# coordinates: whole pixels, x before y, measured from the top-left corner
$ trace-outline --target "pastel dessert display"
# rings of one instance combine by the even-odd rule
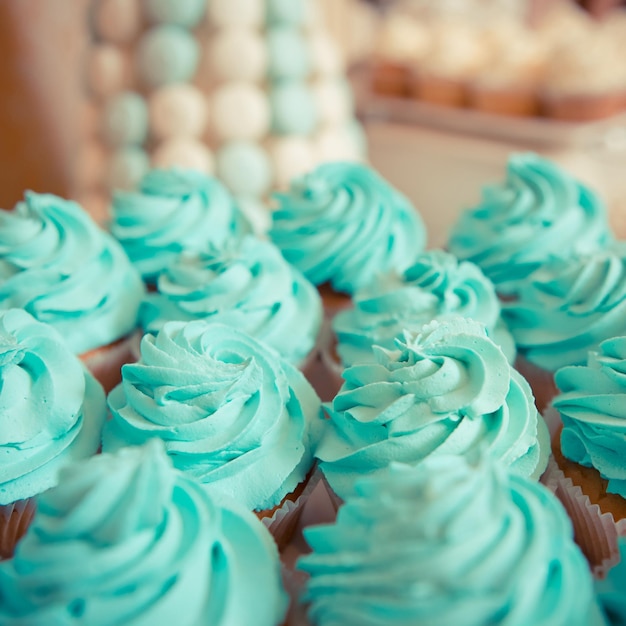
[[[231,239],[243,236],[250,228],[243,214],[226,188],[214,177],[190,169],[173,168],[165,170],[150,170],[139,182],[137,192],[116,191],[113,195],[110,231],[122,245],[145,282],[154,284],[159,274],[183,252],[205,252],[211,244],[220,246]]]
[[[318,626],[334,624],[380,626],[415,624],[464,624],[469,626],[506,625],[592,626],[606,624],[597,603],[587,563],[572,539],[572,525],[557,499],[540,484],[506,472],[505,467],[484,456],[477,463],[451,454],[427,459],[417,467],[395,463],[376,476],[360,479],[353,494],[339,511],[336,523],[307,528],[303,533],[313,552],[300,558],[296,566],[309,575],[303,597],[311,624]]]
[[[59,470],[69,462],[96,454],[100,445],[101,431],[106,415],[105,397],[101,387],[70,350],[59,333],[51,326],[38,321],[23,309],[10,309],[0,312],[0,559],[11,557],[16,544],[28,527],[35,509],[34,497],[57,484]]]
[[[136,331],[139,307],[144,291],[143,283],[119,243],[99,228],[78,204],[52,195],[27,192],[24,201],[17,204],[13,211],[0,211],[0,308],[22,307],[37,319],[56,327],[74,353],[78,354],[107,390],[119,382],[121,364],[132,360],[131,347],[132,334]]]
[[[6,625],[88,624],[96,626],[175,623],[185,626],[241,624],[253,623],[262,626],[277,626],[282,623],[288,601],[281,585],[278,552],[266,529],[253,515],[227,502],[210,496],[195,479],[174,470],[160,442],[153,441],[142,447],[126,448],[113,455],[104,454],[63,469],[58,486],[39,497],[35,519],[12,560],[0,564],[0,621]]]
[[[271,0],[204,0],[193,3],[193,13],[176,0],[160,1],[156,12],[151,3],[134,0],[90,0],[92,41],[87,53],[85,116],[94,121],[85,125],[81,150],[77,156],[76,194],[94,206],[105,204],[110,192],[117,189],[133,190],[150,167],[166,168],[175,165],[217,175],[233,193],[257,230],[265,230],[269,217],[264,204],[273,190],[286,186],[291,178],[326,160],[365,158],[363,135],[354,114],[354,105],[341,50],[328,32],[318,11],[319,0],[291,0],[292,7],[284,10]],[[124,23],[124,38],[110,25]]]
[[[329,425],[317,450],[321,471],[336,496],[344,501],[354,493],[355,484],[360,476],[380,474],[393,460],[416,465],[430,457],[448,453],[468,457],[483,447],[490,456],[510,466],[512,473],[538,479],[545,469],[549,452],[549,438],[545,423],[538,413],[529,385],[510,365],[499,347],[488,337],[484,326],[477,322],[458,317],[454,320],[428,323],[418,332],[405,332],[404,337],[397,339],[395,350],[374,347],[377,362],[352,366],[343,372],[344,384],[330,406],[325,406],[329,419]]]
[[[313,471],[315,450],[324,425],[319,398],[301,373],[269,347],[239,330],[220,324],[201,321],[169,322],[155,336],[148,334],[142,340],[140,361],[123,367],[123,382],[110,393],[108,400],[111,416],[103,432],[103,451],[112,451],[128,445],[139,445],[153,438],[162,439],[175,467],[196,477],[211,493],[231,497],[266,520],[280,543],[288,536],[298,516],[298,497],[305,497]]]
[[[396,190],[373,170],[365,165],[346,162],[324,164],[292,182],[289,191],[276,196],[277,207],[272,214],[272,226],[269,232],[270,238],[281,250],[286,259],[300,270],[315,284],[320,286],[326,310],[330,314],[349,303],[349,295],[369,285],[379,274],[407,269],[425,247],[426,235],[423,222],[419,214],[406,197]]]
[[[460,259],[475,262],[495,285],[499,294],[509,297],[515,296],[530,274],[553,255],[565,258],[603,248],[611,244],[613,237],[609,227],[605,204],[596,194],[552,162],[533,153],[515,153],[508,158],[505,181],[483,188],[481,203],[462,212],[449,234],[448,249]]]

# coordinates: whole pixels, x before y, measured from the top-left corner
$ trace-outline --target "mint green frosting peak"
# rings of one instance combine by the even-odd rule
[[[0,622],[9,626],[27,625],[34,626],[85,624],[96,626],[147,626],[153,624],[177,624],[181,626],[233,626],[237,624],[279,625],[285,612],[286,598],[280,583],[280,568],[276,547],[262,523],[251,514],[211,498],[198,482],[174,470],[160,442],[152,441],[147,446],[121,449],[116,455],[103,454],[63,469],[58,487],[41,495],[33,524],[17,548],[14,559],[0,564]]]
[[[406,198],[392,187],[373,170],[363,164],[338,162],[324,164],[308,174],[293,181],[288,193],[277,195],[278,206],[272,214],[273,223],[269,236],[282,251],[285,258],[299,269],[315,284],[330,282],[337,291],[352,293],[366,286],[380,273],[403,270],[411,265],[424,247],[426,239],[424,225],[417,211]]]
[[[37,319],[53,326],[61,333],[74,352],[78,354],[112,343],[130,333],[136,328],[139,305],[143,295],[143,286],[139,276],[121,247],[111,236],[99,229],[86,212],[77,204],[52,195],[26,192],[25,201],[18,204],[12,212],[0,211],[0,308],[16,307],[25,309]]]
[[[339,511],[335,524],[305,528],[304,535],[313,552],[301,558],[296,566],[310,575],[303,600],[309,604],[310,623],[320,626],[449,626],[457,623],[466,626],[598,626],[604,623],[594,601],[591,576],[586,560],[574,542],[571,524],[558,500],[541,485],[506,473],[504,467],[486,458],[472,466],[462,457],[445,455],[428,459],[417,467],[395,463],[377,475],[358,481],[354,494]]]
[[[356,479],[363,474],[377,474],[393,460],[416,464],[433,455],[451,453],[463,456],[469,455],[484,446],[492,456],[511,466],[513,472],[526,476],[539,477],[545,468],[549,447],[545,425],[538,414],[528,384],[510,365],[499,347],[487,336],[484,326],[471,320],[458,318],[441,322],[431,322],[416,333],[408,332],[398,340],[395,351],[374,347],[377,363],[355,365],[343,371],[344,384],[331,405],[325,407],[329,416],[329,426],[318,449],[321,468],[334,491],[344,499],[352,492]]]
[[[596,194],[550,161],[532,153],[518,153],[510,156],[504,182],[484,188],[481,203],[462,213],[449,238],[448,249],[460,258],[476,263],[494,283],[498,292],[515,294],[520,284],[552,254],[565,258],[603,248],[614,240],[608,224],[605,206]]]

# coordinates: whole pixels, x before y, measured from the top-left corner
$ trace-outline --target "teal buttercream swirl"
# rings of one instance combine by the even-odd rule
[[[59,486],[40,497],[34,522],[17,549],[13,560],[0,564],[0,621],[8,626],[27,624],[31,626],[70,625],[110,626],[172,624],[191,626],[250,624],[277,626],[285,612],[286,599],[281,587],[278,554],[272,540],[261,523],[252,514],[218,505],[197,482],[175,471],[160,445],[156,441],[144,447],[123,449],[116,455],[102,455],[63,470]]]
[[[596,587],[599,602],[607,616],[608,623],[612,626],[626,626],[626,537],[622,536],[618,538],[618,543],[620,554],[620,562],[615,566],[609,570],[605,579],[601,580],[596,580]]]
[[[561,448],[564,456],[577,463],[597,469],[608,482],[608,491],[626,497],[626,470],[624,466],[626,455],[626,337],[618,337],[601,342],[597,352],[590,352],[586,366],[573,366],[562,368],[556,372],[555,381],[561,392],[553,401],[553,406],[560,412],[563,423],[561,438]]]
[[[185,321],[199,319],[226,324],[245,331],[275,349],[284,357],[296,365],[302,363],[315,345],[322,321],[322,304],[317,290],[297,269],[288,264],[273,244],[251,237],[197,255],[183,255],[158,278],[158,292],[148,294],[140,310],[140,323],[149,332],[157,332],[166,321],[178,320]]]
[[[353,293],[369,284],[378,273],[403,270],[412,264],[425,245],[425,229],[419,214],[409,201],[372,170],[364,165],[348,163],[327,163],[293,182],[288,193],[278,195],[278,206],[271,216],[273,221],[270,236],[288,261],[297,267],[315,284],[330,282],[337,291]]]
[[[514,337],[519,351],[527,360],[550,372],[567,365],[581,365],[586,362],[588,351],[596,349],[602,340],[626,334],[626,257],[611,250],[607,250],[569,260],[554,258],[530,276],[526,284],[521,288],[517,299],[502,303],[502,314]]]
[[[177,168],[166,170],[156,169],[147,173],[142,180],[137,192],[117,192],[113,195],[111,232],[121,243],[133,263],[147,282],[153,282],[162,271],[183,251],[200,252],[206,250],[211,243],[220,246],[232,238],[237,238],[250,231],[247,221],[227,189],[216,179],[196,171]]]
[[[51,327],[35,320],[30,314],[19,308],[0,312],[0,506],[31,497],[55,485],[59,468],[68,462],[95,454],[100,444],[101,430],[106,414],[106,406],[103,390],[68,348],[60,335]]]
[[[525,380],[511,368],[500,348],[489,339],[483,326],[476,322],[459,318],[444,322],[432,322],[416,333],[406,333],[393,351],[375,348],[378,363],[357,365],[343,371],[344,384],[331,405],[327,407],[330,423],[317,452],[322,471],[334,491],[344,499],[352,492],[356,479],[363,474],[375,474],[394,461],[416,464],[433,455],[448,453],[460,455],[472,454],[482,446],[487,446],[490,455],[511,466],[513,472],[526,476],[538,477],[545,469],[549,447],[538,440],[545,437],[545,426],[535,407],[531,391]]]
[[[304,534],[314,552],[300,559],[297,566],[310,574],[304,597],[312,623],[318,626],[389,626],[393,625],[464,626],[587,626],[604,623],[597,612],[588,564],[573,540],[571,522],[555,497],[545,487],[516,476],[508,476],[501,466],[485,461],[474,467],[455,455],[429,459],[417,467],[394,464],[378,475],[358,482],[355,495],[339,511],[336,524],[306,528]]]
[[[109,234],[102,232],[78,204],[54,196],[27,192],[24,202],[18,204],[12,212],[0,211],[0,308],[23,307],[36,318],[53,326],[62,334],[73,351],[78,354],[112,343],[130,333],[136,327],[139,305],[143,295],[142,281],[118,243]]]
[[[499,292],[511,294],[516,292],[520,284],[551,255],[566,257],[603,248],[611,243],[612,237],[607,219],[606,208],[596,194],[549,161],[531,153],[511,155],[508,162],[506,179],[503,183],[485,188],[480,205],[462,213],[451,233],[448,247],[458,258],[475,262],[494,283]]]
[[[271,349],[242,332],[225,325],[195,321],[167,323],[156,336],[146,335],[142,341],[140,362],[122,367],[123,382],[110,393],[108,400],[112,418],[104,427],[103,450],[114,450],[126,445],[136,445],[156,437],[161,438],[176,467],[195,476],[212,492],[229,495],[251,509],[260,510],[271,508],[303,481],[313,464],[313,457],[324,421],[320,413],[320,400],[302,374]]]
[[[395,338],[404,330],[418,331],[424,324],[436,319],[443,319],[459,316],[473,319],[484,324],[488,333],[502,348],[511,363],[515,357],[515,345],[500,316],[500,304],[493,285],[474,263],[460,262],[452,255],[441,250],[430,250],[418,256],[414,264],[399,275],[393,274],[380,277],[373,285],[358,292],[353,298],[353,308],[338,313],[333,319],[332,326],[338,340],[337,351],[344,366],[375,361],[372,345],[376,345],[389,349],[395,348]]]

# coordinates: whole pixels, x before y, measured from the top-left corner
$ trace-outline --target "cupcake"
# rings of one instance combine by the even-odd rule
[[[324,421],[321,415],[319,398],[301,373],[266,345],[231,327],[199,320],[190,322],[168,322],[155,336],[147,334],[142,340],[140,361],[123,367],[123,382],[110,393],[108,400],[111,416],[103,432],[103,451],[112,451],[128,445],[139,445],[152,438],[161,438],[176,467],[200,480],[211,493],[232,498],[265,519],[279,541],[286,541],[292,528],[282,534],[288,519],[295,523],[299,496],[307,487],[313,471],[315,450]]]
[[[288,193],[277,194],[277,207],[272,216],[272,226],[269,235],[288,261],[303,272],[308,279],[320,288],[326,312],[330,315],[349,304],[349,296],[370,283],[380,273],[405,270],[425,247],[425,229],[420,216],[409,200],[393,188],[370,168],[360,163],[326,163],[308,174],[293,181]]]
[[[499,294],[508,297],[514,297],[520,285],[526,282],[527,277],[553,254],[564,258],[605,247],[613,241],[608,224],[606,208],[596,194],[549,161],[531,153],[513,155],[508,159],[506,180],[501,183],[485,187],[480,204],[463,212],[451,231],[447,248],[460,259],[475,262],[494,284]]]
[[[327,406],[329,425],[317,450],[321,471],[334,493],[344,500],[353,493],[355,481],[362,475],[377,475],[393,461],[416,464],[431,456],[449,453],[467,457],[483,446],[489,455],[509,465],[513,473],[538,479],[546,467],[549,445],[547,429],[536,409],[528,383],[509,365],[501,349],[487,336],[484,326],[475,321],[458,318],[452,320],[427,324],[417,333],[406,332],[394,351],[374,347],[377,363],[356,365],[343,371],[345,383],[331,405]]]
[[[152,442],[143,447],[123,449],[117,455],[101,455],[63,469],[58,486],[39,497],[36,518],[12,560],[0,564],[0,621],[4,624],[29,624],[34,626],[56,624],[80,624],[116,626],[127,624],[176,624],[183,626],[242,624],[278,626],[286,610],[286,596],[281,586],[278,554],[267,532],[254,516],[209,496],[197,481],[174,470],[160,444]]]
[[[131,337],[137,326],[137,316],[144,289],[140,278],[121,247],[111,236],[101,230],[77,204],[54,196],[27,192],[24,200],[11,212],[0,212],[0,302],[2,308],[22,307],[40,321],[48,323],[58,330],[74,353],[78,354],[107,390],[119,382],[121,365],[131,359]]]
[[[395,463],[376,476],[360,479],[353,495],[340,510],[335,524],[306,528],[304,534],[313,551],[299,560],[298,567],[309,575],[303,597],[311,623],[317,626],[334,624],[380,626],[417,624],[483,626],[492,625],[599,626],[605,623],[594,596],[592,581],[585,559],[572,540],[571,524],[559,503],[542,485],[506,473],[503,466],[484,458],[472,466],[460,456],[446,455],[428,459],[417,467]]]
[[[99,448],[102,428],[106,413],[105,397],[101,387],[66,345],[62,337],[49,325],[39,322],[24,310],[13,309],[0,312],[0,469],[0,559],[10,557],[17,542],[27,529],[34,511],[34,496],[57,484],[59,469],[71,461],[94,455]]]
[[[250,230],[245,218],[226,188],[216,179],[196,171],[174,168],[167,170],[154,169],[143,177],[137,192],[115,192],[113,196],[111,232],[120,242],[145,282],[150,285],[154,284],[159,274],[169,266],[182,251],[203,252],[212,244],[220,246],[231,239],[240,237]]]
[[[519,290],[517,299],[503,303],[502,314],[514,337],[518,350],[516,366],[531,383],[540,410],[546,407],[556,390],[552,376],[556,370],[567,365],[584,365],[588,351],[596,349],[603,340],[626,333],[626,257],[617,251],[605,250],[568,259],[554,258],[533,273]]]
[[[626,537],[621,537],[619,541],[620,560],[618,565],[612,568],[605,579],[600,581],[596,581],[596,586],[599,602],[605,613],[608,619],[608,623],[614,626],[622,626],[626,625]]]
[[[558,493],[567,492],[563,503],[571,512],[577,541],[598,573],[603,573],[620,558],[616,536],[621,533],[626,534],[626,413],[626,336],[604,340],[596,350],[590,352],[584,365],[564,367],[556,372],[555,380],[560,393],[553,399],[553,405],[562,420],[562,430],[553,441],[554,458],[560,471],[555,473],[553,484],[559,483]]]

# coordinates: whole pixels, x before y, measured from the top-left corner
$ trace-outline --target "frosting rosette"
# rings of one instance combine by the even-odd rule
[[[271,349],[243,332],[225,325],[194,321],[166,323],[156,336],[145,335],[141,344],[141,358],[138,363],[125,365],[122,370],[123,382],[109,394],[108,400],[112,418],[104,427],[103,450],[114,450],[126,445],[136,445],[156,437],[161,438],[176,467],[195,476],[213,493],[225,494],[239,501],[249,509],[266,510],[278,504],[303,481],[313,465],[314,452],[324,423],[317,395],[301,373]]]
[[[567,260],[554,257],[531,275],[525,285],[521,288],[517,299],[502,303],[502,314],[514,337],[519,353],[532,363],[547,371],[553,371],[568,365],[581,365],[586,362],[588,351],[596,349],[603,340],[626,334],[626,256],[614,250],[605,250]]]
[[[52,195],[26,192],[25,201],[18,204],[12,212],[0,211],[0,307],[5,308],[24,308],[37,319],[53,326],[61,333],[73,351],[78,354],[112,343],[130,333],[136,327],[139,305],[143,295],[143,283],[120,246],[110,235],[101,230],[77,204]]]
[[[474,319],[484,324],[490,337],[501,346],[511,363],[515,357],[515,344],[500,316],[500,303],[492,284],[477,266],[469,262],[460,262],[453,255],[441,250],[429,250],[418,256],[414,264],[402,273],[382,276],[370,286],[358,292],[353,298],[353,308],[338,313],[333,319],[332,326],[338,340],[337,351],[344,366],[375,361],[372,345],[376,345],[389,349],[395,348],[395,338],[405,330],[419,330],[424,324],[436,319],[440,320],[458,316]]]
[[[557,255],[565,258],[603,248],[611,243],[613,238],[608,223],[605,207],[596,194],[551,162],[531,153],[513,154],[509,159],[505,182],[485,188],[479,205],[462,213],[452,230],[448,245],[449,250],[460,258],[476,263],[493,282],[500,293],[515,294],[520,284],[551,255]]]
[[[59,468],[71,461],[94,455],[99,448],[102,428],[106,414],[105,396],[102,389],[67,346],[62,338],[52,327],[37,321],[22,309],[0,310],[0,506],[29,498],[53,486],[56,482]]]
[[[330,282],[335,290],[351,293],[366,286],[379,273],[402,270],[410,266],[425,246],[425,228],[417,211],[408,200],[371,169],[361,164],[353,163],[330,163],[322,165],[310,173],[293,181],[288,193],[277,194],[278,206],[272,214],[270,237],[281,250],[286,259],[300,270],[315,284]]]
[[[343,371],[344,384],[330,406],[325,407],[330,419],[317,453],[324,476],[337,495],[344,499],[352,492],[356,479],[363,474],[376,474],[393,461],[416,464],[431,456],[447,453],[466,456],[485,446],[491,456],[510,466],[512,472],[526,476],[539,477],[546,467],[549,444],[545,424],[536,409],[530,388],[524,379],[511,368],[501,349],[488,338],[484,326],[475,321],[460,318],[443,322],[431,322],[416,333],[406,332],[392,352],[375,346],[377,362],[373,364],[359,364]]]
[[[415,624],[481,626],[493,625],[508,626],[585,626],[604,624],[593,595],[592,580],[586,560],[574,542],[571,523],[557,499],[542,485],[506,473],[503,467],[487,459],[470,466],[465,459],[447,455],[426,460],[417,467],[394,463],[377,476],[359,480],[354,496],[343,505],[334,524],[305,528],[304,535],[314,552],[299,559],[297,567],[310,574],[303,600],[308,603],[311,622],[318,626],[382,626]]]
[[[565,367],[557,371],[555,377],[557,386],[561,392],[552,402],[561,415],[563,426],[561,437],[561,450],[564,456],[579,464],[597,469],[608,482],[608,491],[626,498],[626,468],[624,462],[626,455],[626,336],[602,341],[597,351],[590,351],[586,365]]]
[[[199,252],[207,249],[210,244],[221,245],[230,239],[239,237],[250,230],[248,223],[231,195],[219,180],[196,171],[178,168],[150,170],[142,179],[137,192],[115,191],[113,198],[111,232],[121,243],[133,263],[146,281],[152,282],[183,251]]]
[[[143,447],[127,448],[114,455],[101,455],[63,470],[59,486],[40,496],[34,522],[17,549],[14,559],[0,564],[0,622],[9,625],[89,624],[96,626],[171,624],[186,626],[249,624],[276,626],[284,615],[287,602],[280,581],[280,569],[276,547],[263,525],[248,512],[217,504],[196,481],[175,471],[159,443],[153,442]]]
[[[296,365],[302,363],[315,346],[322,319],[321,299],[315,287],[295,268],[288,264],[274,244],[250,236],[196,255],[182,254],[158,279],[158,291],[147,295],[140,310],[140,323],[149,332],[156,332],[168,321],[176,320],[185,321],[200,319],[229,325],[244,331],[274,348],[285,358]]]

